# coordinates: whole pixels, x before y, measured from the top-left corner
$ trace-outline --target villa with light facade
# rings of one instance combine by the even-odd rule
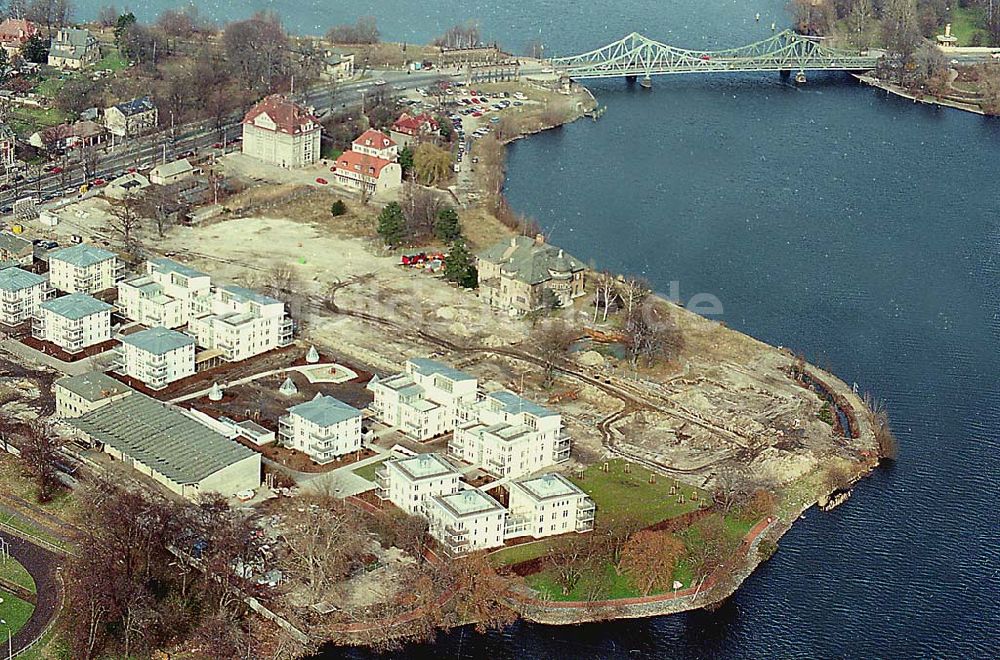
[[[452,556],[502,546],[505,538],[507,511],[499,502],[489,495],[477,489],[469,489],[450,494],[433,496],[426,500],[426,516],[428,520],[430,534],[439,541],[447,553]]]
[[[459,489],[460,472],[444,458],[434,453],[386,461],[376,473],[376,495],[383,500],[387,499],[404,511],[412,515],[426,516],[426,502],[429,498],[457,493]]]
[[[477,465],[489,473],[502,477],[517,478],[570,459],[571,440],[564,432],[560,414],[509,391],[500,391],[483,395],[466,413],[468,420],[458,425],[448,447],[450,454],[466,462]]]
[[[191,336],[160,326],[137,332],[122,338],[120,347],[116,349],[114,367],[116,371],[140,381],[153,390],[163,389],[171,383],[191,375],[195,373],[195,341]]]
[[[351,148],[338,156],[332,169],[335,183],[350,188],[369,193],[379,193],[399,187],[402,183],[402,170],[398,162],[397,145],[388,135],[370,128],[353,141]]]
[[[288,315],[283,302],[248,289],[234,285],[225,285],[214,289],[211,298],[206,304],[209,311],[191,318],[188,323],[187,332],[193,336],[200,347],[221,350],[223,359],[232,362],[243,360],[279,347],[288,346],[292,340],[292,320]]]
[[[41,303],[32,322],[32,336],[38,339],[50,342],[70,354],[78,353],[88,347],[111,340],[111,312],[114,306],[82,293],[75,293],[50,300]]]
[[[242,122],[242,153],[270,164],[285,168],[303,167],[315,163],[320,157],[322,128],[312,109],[300,105],[282,95],[274,94],[263,99],[247,112]]]
[[[505,533],[508,538],[523,536],[541,538],[573,532],[581,533],[591,531],[593,527],[596,505],[585,493],[561,474],[550,473],[536,477],[524,478],[512,481],[508,486],[509,495],[508,510]]]
[[[54,251],[49,254],[49,279],[52,286],[58,290],[68,293],[80,293],[91,294],[113,288],[122,276],[124,265],[115,253],[82,243]]]
[[[402,432],[418,440],[426,440],[454,430],[457,421],[464,410],[476,402],[478,379],[437,361],[423,358],[412,358],[406,362],[402,373],[383,380],[373,379],[367,387],[375,395],[370,409],[378,420],[387,425],[399,428]]]
[[[280,444],[307,453],[314,462],[320,464],[328,463],[342,456],[362,449],[361,411],[333,397],[319,394],[312,400],[289,408],[288,413],[279,419],[278,437]]]

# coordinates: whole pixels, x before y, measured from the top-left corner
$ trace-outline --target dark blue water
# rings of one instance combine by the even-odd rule
[[[514,207],[537,218],[557,242],[584,260],[595,259],[602,267],[641,273],[663,290],[678,280],[682,297],[709,292],[721,299],[727,324],[773,344],[788,346],[887,402],[903,449],[900,463],[865,480],[848,503],[829,514],[812,513],[783,538],[777,555],[749,579],[721,611],[557,629],[525,624],[484,637],[463,629],[444,636],[433,646],[412,646],[396,658],[663,658],[995,657],[1000,644],[1000,515],[997,510],[1000,479],[998,275],[1000,271],[1000,121],[890,99],[838,75],[814,76],[803,89],[783,84],[777,76],[658,78],[648,93],[615,81],[592,86],[608,113],[598,122],[585,121],[517,143],[510,149],[508,193]],[[566,53],[597,47],[634,29],[679,45],[703,47],[743,44],[768,35],[771,19],[785,24],[784,0],[646,0],[609,5],[573,0],[527,0],[515,3],[417,0],[413,3],[254,1],[198,6],[218,18],[241,17],[258,8],[275,8],[293,30],[313,32],[363,14],[376,14],[387,37],[421,42],[466,17],[480,18],[484,33],[516,47],[540,33],[550,52]],[[159,0],[138,8],[145,16],[179,3]],[[361,650],[337,650],[323,657],[367,657]],[[86,11],[100,3],[80,1]]]

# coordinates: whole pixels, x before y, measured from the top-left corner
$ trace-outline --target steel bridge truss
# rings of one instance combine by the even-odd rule
[[[754,72],[780,71],[799,72],[821,70],[866,70],[874,68],[879,55],[840,50],[826,46],[823,39],[800,35],[789,29],[769,38],[743,47],[714,51],[701,51],[676,48],[633,33],[616,42],[581,55],[553,59],[552,64],[558,71],[574,79],[626,76],[648,76],[683,73]]]

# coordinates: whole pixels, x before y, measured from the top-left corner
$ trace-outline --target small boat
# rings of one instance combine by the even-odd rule
[[[651,89],[652,85],[651,77],[647,76],[642,78],[640,82],[640,86],[645,89]]]

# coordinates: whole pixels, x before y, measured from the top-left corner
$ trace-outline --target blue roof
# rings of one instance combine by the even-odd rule
[[[79,320],[91,315],[111,310],[113,306],[86,294],[76,293],[42,302],[40,307],[45,310],[50,311],[60,316],[73,320]]]
[[[281,301],[244,287],[230,284],[220,288],[237,297],[250,301],[256,302],[263,305],[276,304],[281,304]]]
[[[415,371],[426,376],[437,375],[441,375],[453,381],[457,382],[461,381],[476,380],[474,377],[456,369],[437,361],[425,358],[410,358],[409,363],[413,365]]]
[[[149,96],[139,98],[133,99],[129,101],[118,104],[115,107],[123,114],[127,116],[144,113],[156,109]]]
[[[92,246],[81,243],[58,250],[49,254],[49,261],[55,260],[65,262],[81,268],[88,267],[116,257],[115,253]]]
[[[361,411],[331,396],[323,395],[312,400],[289,408],[289,412],[299,416],[322,427],[326,427],[343,422],[356,417],[360,419]]]
[[[163,355],[179,348],[189,345],[193,345],[196,341],[191,337],[183,333],[160,326],[156,326],[127,336],[121,339],[122,343],[134,346],[144,351],[157,355]]]
[[[178,262],[165,258],[157,258],[155,259],[150,259],[149,263],[153,264],[154,268],[157,272],[172,273],[177,273],[190,278],[203,277],[207,277],[207,274],[196,270]]]
[[[516,414],[522,412],[527,413],[536,417],[545,417],[559,414],[554,411],[526,399],[510,391],[504,390],[487,395],[492,399],[500,403],[503,410],[510,414]]]
[[[46,278],[16,267],[0,269],[0,290],[13,291],[19,291],[46,282]]]

